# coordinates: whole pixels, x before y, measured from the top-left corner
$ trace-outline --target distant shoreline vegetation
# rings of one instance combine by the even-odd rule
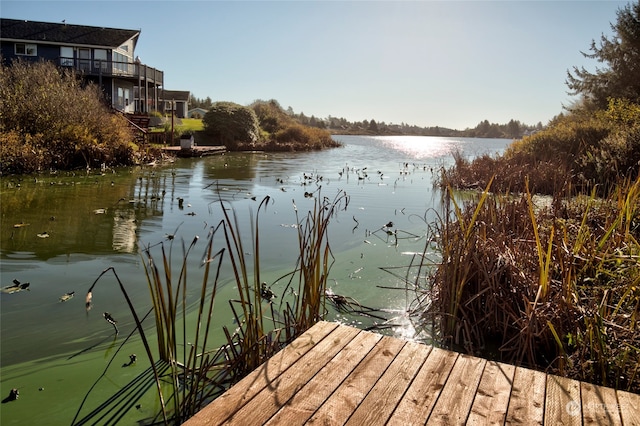
[[[279,115],[294,120],[301,125],[325,130],[331,134],[348,135],[381,136],[401,135],[486,138],[506,138],[517,139],[541,131],[545,126],[540,122],[534,125],[529,125],[513,119],[505,124],[491,123],[487,120],[483,120],[474,127],[460,130],[437,126],[423,127],[403,123],[397,124],[374,120],[352,121],[346,119],[329,116],[325,118],[318,118],[313,115],[307,116],[304,112],[296,113],[290,105],[285,111],[277,101],[272,99],[268,101],[257,100],[250,107],[254,108],[258,105],[268,104],[279,109]],[[189,101],[190,108],[199,108],[210,110],[215,103],[209,98],[200,99],[192,95]]]
[[[367,121],[335,125],[335,121],[328,129],[332,134],[375,136],[424,136],[447,137],[493,138],[518,139],[535,133],[545,128],[541,122],[533,126],[528,125],[512,119],[506,124],[491,123],[486,119],[473,128],[468,128],[464,130],[459,130],[436,126],[426,127],[404,124],[387,124],[384,122],[377,123],[374,119]]]

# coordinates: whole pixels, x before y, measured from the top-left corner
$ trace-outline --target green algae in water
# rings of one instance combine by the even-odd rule
[[[31,425],[84,424],[134,424],[154,417],[160,409],[153,373],[150,369],[148,360],[139,358],[134,364],[130,359],[130,353],[145,353],[140,341],[131,341],[118,349],[124,338],[108,336],[97,348],[81,353],[71,353],[3,367],[0,393],[7,396],[12,388],[19,389],[19,399],[12,401],[4,402],[1,407],[0,421],[1,425]]]

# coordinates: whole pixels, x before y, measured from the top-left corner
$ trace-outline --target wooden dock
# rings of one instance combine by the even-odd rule
[[[220,425],[296,425],[309,424],[332,425],[410,425],[425,424],[450,425],[459,424],[640,425],[640,395],[607,388],[402,340],[328,322],[320,322],[186,422],[187,426]]]
[[[161,149],[166,153],[180,157],[201,157],[213,155],[218,155],[223,154],[227,152],[226,147],[222,146],[194,146],[191,148],[184,149],[179,146],[168,146]]]

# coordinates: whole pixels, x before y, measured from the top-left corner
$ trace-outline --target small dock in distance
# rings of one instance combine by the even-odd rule
[[[227,152],[226,146],[195,146],[188,148],[183,148],[180,146],[169,146],[162,148],[163,152],[180,157],[201,157],[213,155],[218,155],[223,154]]]
[[[307,424],[332,425],[458,425],[462,424],[497,425],[509,424],[584,425],[640,425],[640,395],[598,386],[532,370],[487,360],[328,322],[320,322],[314,326],[186,422],[186,426],[235,425],[300,425]]]

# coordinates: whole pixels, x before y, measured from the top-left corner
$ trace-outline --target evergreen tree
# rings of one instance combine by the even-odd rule
[[[640,103],[640,2],[635,2],[617,11],[617,23],[610,25],[615,35],[610,38],[602,35],[599,44],[592,40],[590,48],[591,53],[582,53],[585,57],[594,59],[606,65],[592,73],[583,68],[573,67],[573,72],[567,71],[567,84],[572,95],[581,95],[589,102],[599,108],[606,108],[609,98],[621,98]]]
[[[507,135],[511,138],[517,138],[521,135],[521,131],[520,124],[519,122],[512,119],[511,119],[507,125]]]
[[[379,131],[378,126],[375,120],[373,118],[371,121],[370,119],[369,125],[368,127],[369,131],[376,133]]]

